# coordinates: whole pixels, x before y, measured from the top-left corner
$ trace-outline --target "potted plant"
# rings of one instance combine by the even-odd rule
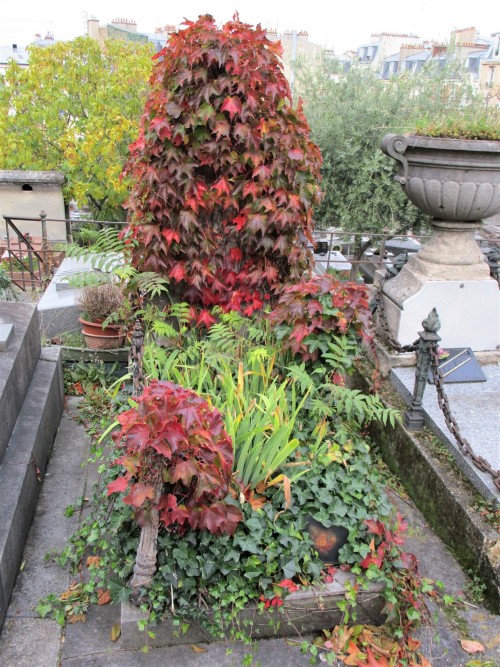
[[[412,203],[431,217],[432,236],[418,252],[410,258],[398,275],[383,285],[385,307],[393,338],[403,345],[413,340],[423,313],[428,312],[429,306],[437,308],[445,323],[442,334],[450,348],[472,345],[475,350],[495,349],[498,343],[497,326],[476,327],[481,317],[497,323],[500,316],[497,285],[491,280],[489,268],[474,236],[484,220],[500,212],[500,110],[484,109],[459,109],[454,117],[419,123],[415,134],[405,136],[390,134],[383,137],[381,149],[398,162],[399,170],[395,177]],[[481,289],[480,300],[475,290]],[[460,312],[460,327],[457,319]]]
[[[122,345],[124,337],[124,327],[120,324],[106,322],[116,316],[125,304],[123,292],[119,287],[111,283],[104,283],[84,287],[77,296],[75,302],[82,312],[82,317],[78,318],[82,326],[82,331],[88,347],[92,349],[115,349]]]

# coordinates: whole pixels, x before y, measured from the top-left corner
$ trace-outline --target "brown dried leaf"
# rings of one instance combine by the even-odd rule
[[[202,653],[207,652],[207,649],[205,649],[201,647],[194,644],[189,644],[190,648],[196,653]]]
[[[81,588],[81,584],[76,582],[73,582],[67,590],[62,593],[59,597],[60,600],[64,602],[68,600],[74,596],[79,590]]]
[[[479,652],[484,652],[484,646],[479,642],[472,640],[460,640],[461,645],[463,650],[468,653],[473,654]]]
[[[74,624],[78,622],[86,623],[86,614],[78,614],[76,615],[69,615],[67,619],[69,623]]]
[[[283,488],[285,500],[285,508],[288,509],[291,505],[291,486],[290,479],[285,475],[283,479]]]
[[[98,589],[98,605],[100,606],[108,604],[111,602],[111,598],[110,591],[108,590]]]
[[[112,642],[116,642],[119,638],[121,635],[121,625],[119,624],[114,624],[111,629],[110,638]]]
[[[86,565],[88,568],[99,567],[101,560],[101,558],[97,556],[89,556],[86,561]]]
[[[251,491],[248,501],[252,508],[252,509],[256,511],[262,508],[263,506],[267,501],[267,499],[263,496],[257,496],[252,492]]]

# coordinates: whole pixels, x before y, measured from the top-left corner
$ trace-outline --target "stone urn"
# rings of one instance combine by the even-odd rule
[[[441,318],[443,345],[450,347],[471,347],[476,350],[494,350],[500,343],[500,309],[498,285],[490,276],[489,268],[475,239],[475,233],[480,227],[483,219],[500,213],[500,141],[470,140],[416,136],[404,136],[389,134],[382,139],[381,149],[399,163],[399,169],[395,178],[414,205],[431,217],[432,236],[416,255],[412,256],[399,274],[384,284],[385,304],[392,335],[403,345],[414,341],[421,319],[435,306]]]

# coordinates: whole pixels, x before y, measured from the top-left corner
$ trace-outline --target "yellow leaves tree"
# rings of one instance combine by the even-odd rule
[[[0,169],[60,170],[66,177],[64,193],[66,202],[74,198],[81,205],[87,204],[97,219],[123,219],[122,205],[128,194],[128,181],[119,179],[130,144],[137,136],[151,68],[152,45],[109,40],[103,48],[89,37],[80,37],[71,42],[57,42],[49,47],[30,47],[29,68],[21,68],[12,60],[0,85]]]

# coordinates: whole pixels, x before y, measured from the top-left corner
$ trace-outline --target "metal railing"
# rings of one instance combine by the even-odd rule
[[[127,222],[50,218],[42,211],[38,218],[18,217],[4,215],[6,226],[6,247],[3,253],[4,267],[10,275],[12,280],[23,290],[44,287],[50,280],[63,252],[54,247],[54,243],[73,243],[73,226],[86,225],[93,225],[101,227],[114,226],[125,226]],[[416,252],[429,235],[394,234],[385,229],[380,233],[354,232],[338,229],[315,231],[312,235],[316,245],[310,247],[314,251],[315,273],[322,273],[334,269],[354,280],[360,272],[366,282],[373,282],[377,270],[385,270],[390,257],[406,251]],[[49,242],[47,227],[48,223],[64,223],[66,238]],[[40,223],[40,239],[37,244],[29,233],[21,231],[18,223]],[[500,236],[490,231],[478,240],[479,245],[486,245],[497,249],[500,244]],[[494,261],[488,258],[493,276],[495,269]]]
[[[405,251],[415,252],[419,249],[421,241],[428,239],[429,235],[392,234],[387,231],[379,233],[353,232],[339,229],[335,230],[314,232],[313,237],[316,243],[316,247],[314,251],[315,271],[320,274],[332,269],[348,274],[351,279],[355,279],[361,271],[365,280],[372,282],[377,269],[385,269],[388,254],[387,247],[389,242],[397,243],[399,239],[399,251],[391,253],[395,255]]]
[[[0,258],[13,283],[24,291],[29,290],[43,289],[50,281],[57,266],[64,255],[64,251],[57,248],[57,244],[73,243],[73,234],[72,225],[87,223],[101,226],[122,225],[127,224],[121,222],[48,218],[46,213],[42,211],[38,218],[9,216],[4,214],[5,226],[5,248],[0,239],[0,246],[2,250]],[[49,240],[47,225],[49,223],[65,223],[65,239]],[[35,223],[40,225],[40,234],[37,238],[29,232],[22,232],[19,226],[24,226],[29,222],[32,229]]]
[[[316,244],[314,257],[316,273],[323,273],[329,270],[334,269],[342,273],[349,273],[350,279],[354,280],[360,272],[365,282],[373,282],[376,270],[384,270],[398,254],[417,252],[422,244],[430,237],[430,233],[418,235],[409,234],[395,234],[384,231],[380,233],[354,232],[338,229],[324,231],[316,231],[312,234]],[[500,236],[493,228],[481,229],[476,239],[478,244],[485,254],[485,260],[489,264],[491,276],[498,280],[498,256],[500,252]]]

